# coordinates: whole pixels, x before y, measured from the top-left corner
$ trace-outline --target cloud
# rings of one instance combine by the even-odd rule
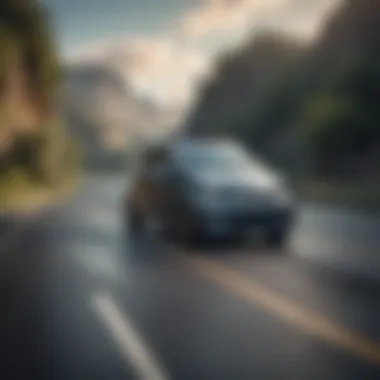
[[[327,13],[339,0],[201,0],[199,5],[187,9],[176,23],[163,30],[161,35],[139,36],[100,41],[81,52],[79,56],[85,59],[100,60],[116,67],[124,74],[140,93],[152,97],[166,106],[181,107],[191,102],[196,92],[197,83],[212,70],[212,54],[242,42],[246,38],[260,28],[276,28],[308,37],[312,37],[320,27],[320,23]],[[213,48],[208,52],[201,43],[211,36]]]
[[[215,33],[233,31],[246,27],[255,13],[269,12],[285,6],[290,0],[207,0],[201,5],[187,12],[184,16],[180,23],[180,28],[183,35],[188,38],[200,38]]]

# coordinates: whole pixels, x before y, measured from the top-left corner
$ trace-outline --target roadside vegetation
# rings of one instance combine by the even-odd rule
[[[200,99],[188,121],[188,130],[195,134],[219,133],[231,135],[243,141],[250,147],[291,176],[305,199],[331,202],[380,209],[380,73],[380,3],[376,0],[349,1],[345,0],[325,23],[317,39],[310,44],[279,32],[265,31],[257,36],[243,48],[220,58],[217,67],[217,74],[204,85]]]
[[[61,117],[59,109],[61,74],[56,54],[46,11],[36,0],[3,0],[0,5],[0,211],[13,211],[50,201],[64,193],[75,184],[79,171],[80,149],[68,134]]]
[[[300,180],[295,183],[295,188],[301,198],[306,201],[334,206],[358,209],[356,210],[372,213],[376,213],[380,212],[380,184],[373,184],[353,183],[347,184],[338,182],[308,181],[300,181]]]

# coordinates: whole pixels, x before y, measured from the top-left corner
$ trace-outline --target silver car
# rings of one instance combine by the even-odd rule
[[[171,143],[166,146],[152,148],[145,153],[131,186],[127,202],[127,210],[133,231],[143,230],[147,225],[158,225],[160,232],[170,238],[175,237],[189,241],[193,241],[210,237],[216,238],[246,236],[260,232],[269,246],[279,248],[286,243],[294,219],[295,209],[294,196],[281,177],[234,141],[214,139],[194,139],[186,138]]]

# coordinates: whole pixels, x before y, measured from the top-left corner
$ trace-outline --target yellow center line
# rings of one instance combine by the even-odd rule
[[[329,344],[346,350],[377,366],[380,366],[380,343],[371,341],[356,333],[350,331],[332,322],[305,309],[291,301],[262,286],[259,282],[252,280],[248,280],[235,271],[227,268],[225,266],[200,257],[190,257],[188,256],[183,258],[189,266],[198,273],[207,279],[212,280],[216,283],[232,293],[244,299],[252,305],[257,306],[280,319],[289,323],[298,329],[321,340]]]

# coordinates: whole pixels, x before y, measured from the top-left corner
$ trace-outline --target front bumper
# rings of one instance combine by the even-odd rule
[[[295,211],[292,209],[280,209],[276,210],[268,210],[236,212],[227,214],[217,213],[211,214],[213,213],[204,214],[199,218],[198,229],[201,229],[202,233],[209,236],[231,236],[244,235],[248,232],[257,229],[274,230],[278,229],[289,228],[293,221],[295,216]]]

